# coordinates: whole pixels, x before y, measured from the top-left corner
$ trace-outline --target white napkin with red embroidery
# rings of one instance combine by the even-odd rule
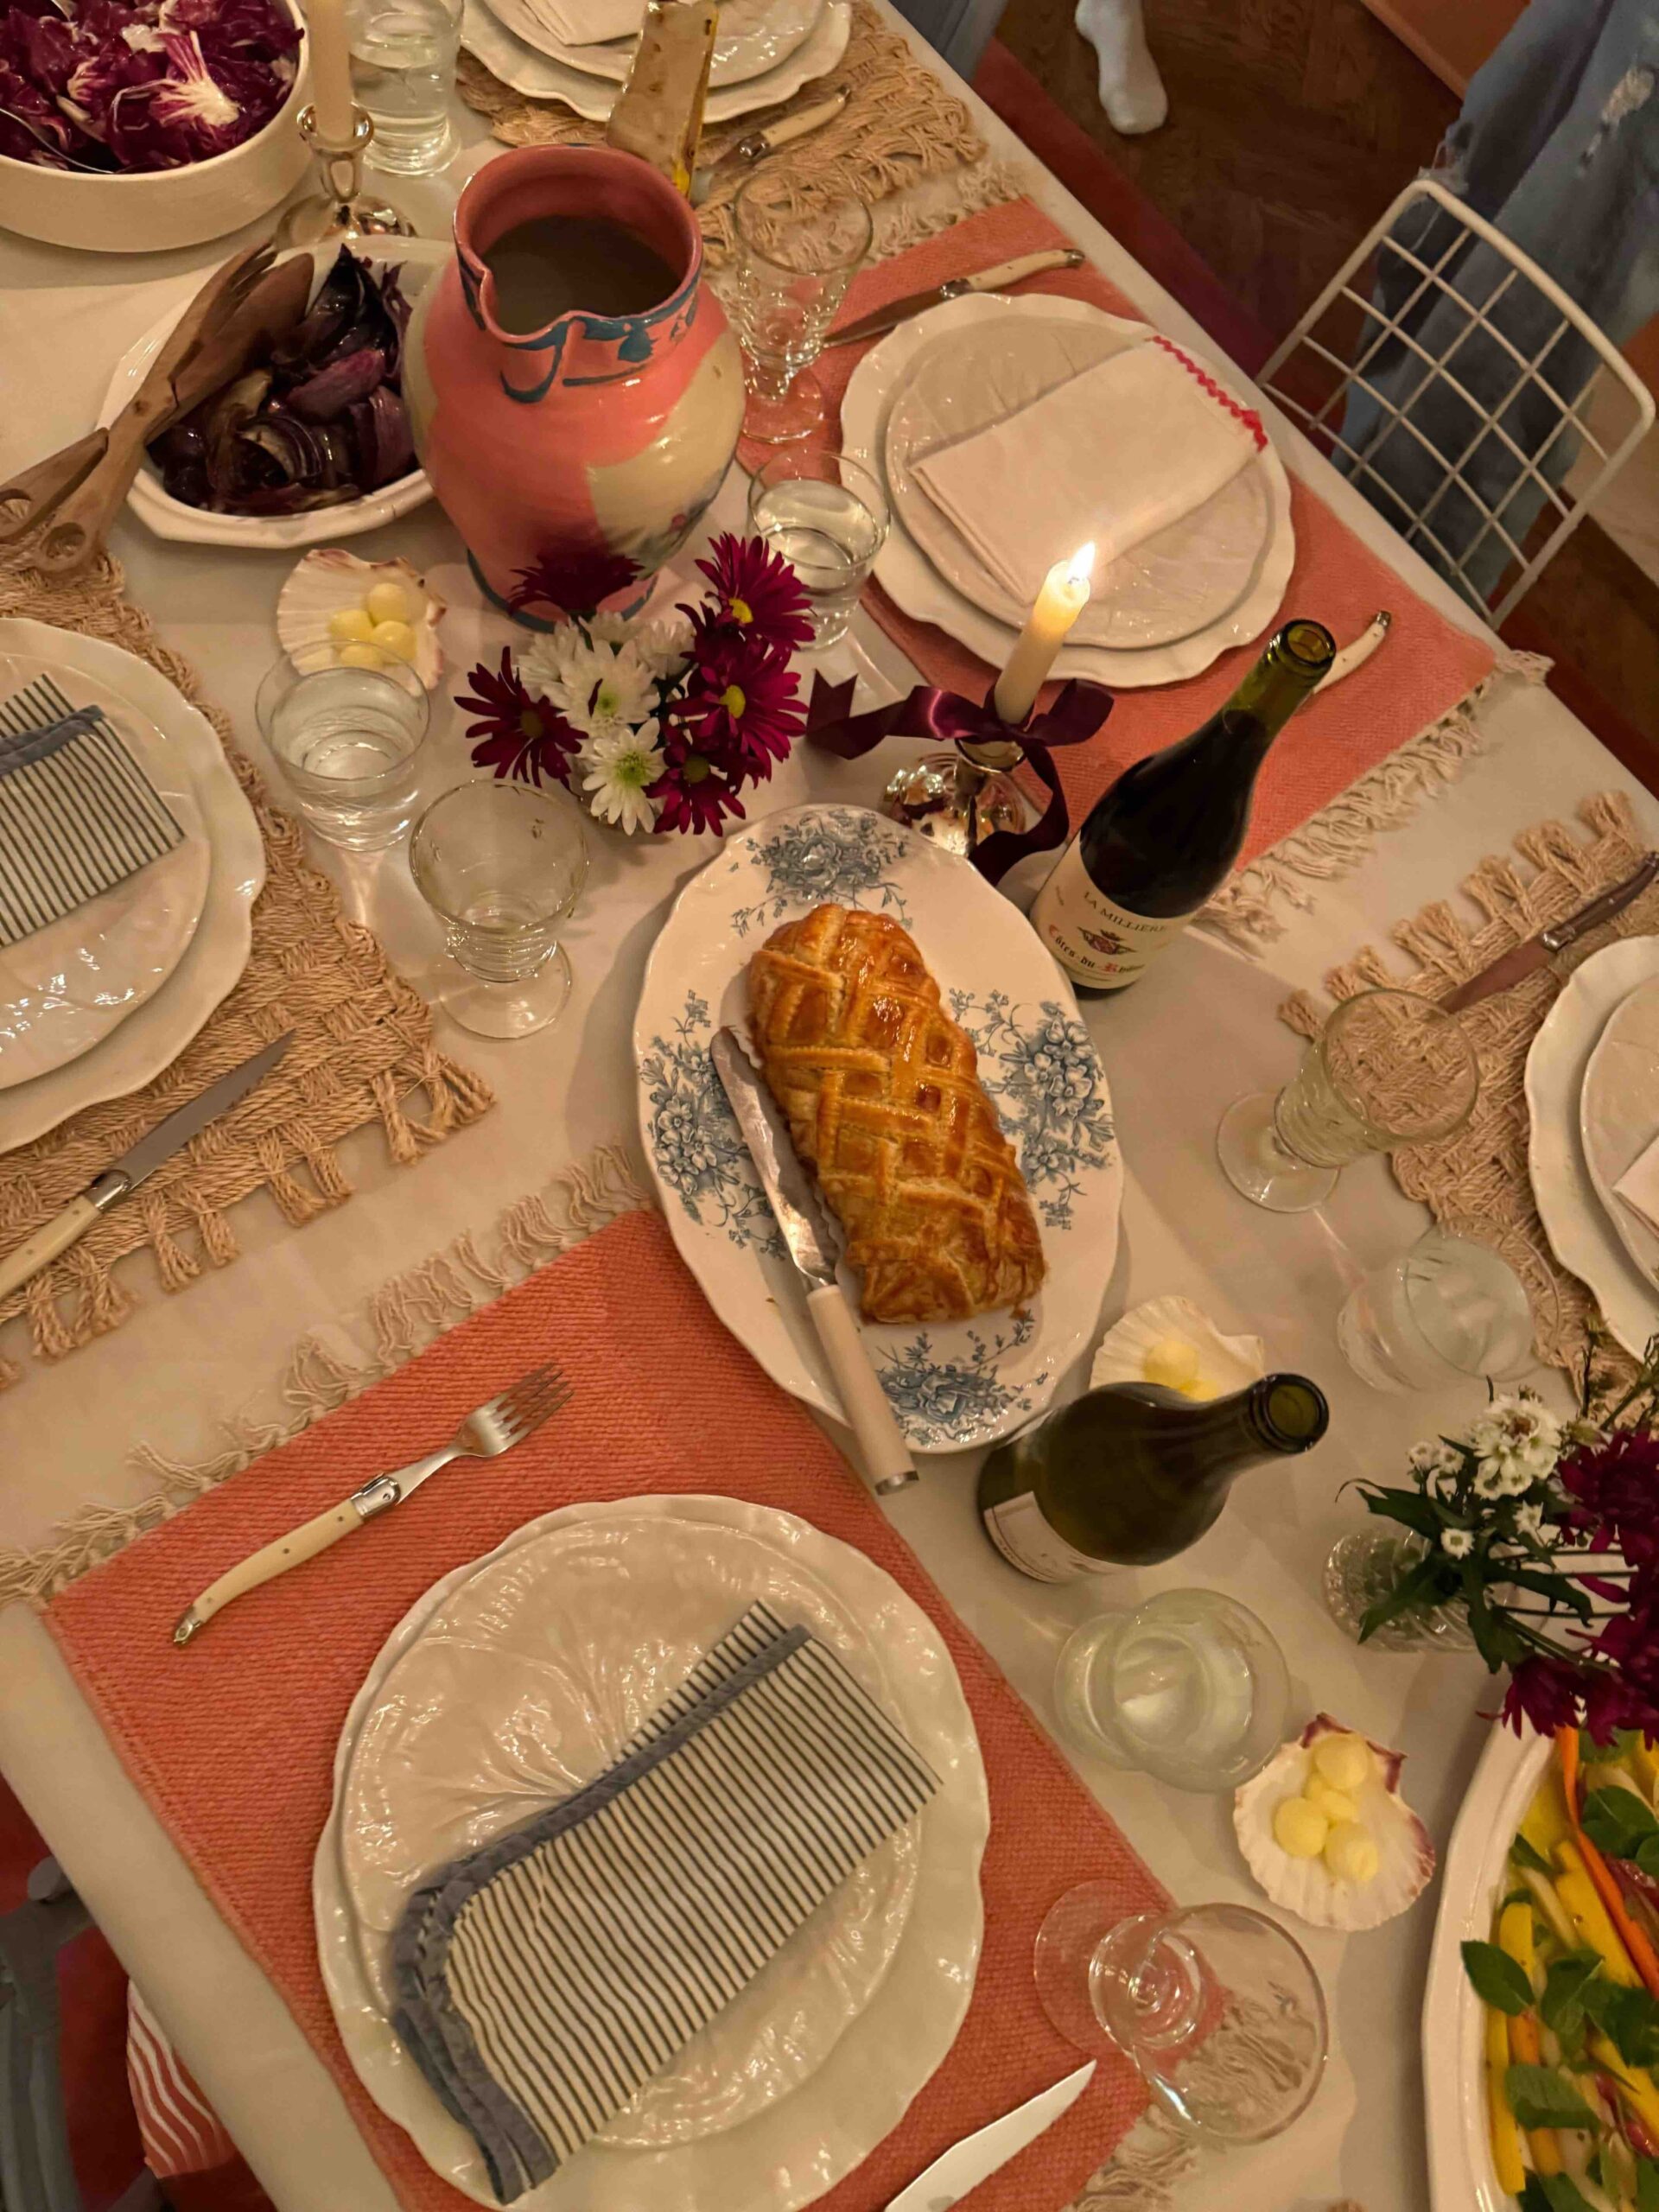
[[[1259,416],[1224,391],[1209,371],[1157,334],[1070,379],[1008,417],[934,450],[914,464],[918,480],[988,569],[1023,603],[1034,599],[1050,568],[1092,540],[1096,577],[1116,558],[1214,498],[1268,442]]]

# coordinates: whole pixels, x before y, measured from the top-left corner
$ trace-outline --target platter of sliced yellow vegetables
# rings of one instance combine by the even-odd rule
[[[1600,1747],[1573,1728],[1549,1738],[1495,1732],[1473,1779],[1449,1847],[1424,2013],[1425,2078],[1433,2212],[1659,2212],[1659,1745],[1625,1733]]]

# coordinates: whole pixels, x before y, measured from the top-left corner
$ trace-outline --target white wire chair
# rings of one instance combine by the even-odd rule
[[[1267,363],[1259,379],[1271,396],[1414,546],[1496,626],[1507,616],[1646,434],[1656,415],[1653,394],[1586,315],[1529,256],[1433,178],[1420,178],[1403,191]],[[1611,385],[1618,408],[1597,411],[1626,422],[1622,435],[1586,419],[1592,394]],[[1600,462],[1566,480],[1569,468],[1587,453]]]

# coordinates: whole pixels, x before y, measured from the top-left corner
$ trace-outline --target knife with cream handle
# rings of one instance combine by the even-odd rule
[[[742,137],[711,162],[696,170],[690,196],[693,205],[700,205],[729,165],[750,167],[768,155],[821,129],[842,113],[851,96],[850,88],[843,86],[830,98]]]
[[[728,1027],[717,1033],[711,1047],[713,1061],[794,1266],[808,1285],[807,1308],[837,1389],[844,1418],[856,1437],[873,1489],[879,1497],[895,1491],[918,1480],[914,1464],[816,1224],[817,1206],[792,1147],[775,1127],[761,1080],[734,1032]]]
[[[947,2150],[889,2204],[886,2212],[949,2212],[963,2197],[1042,2134],[1070,2109],[1090,2084],[1096,2068],[1092,2060],[1021,2105],[968,2136]]]
[[[929,289],[903,297],[831,332],[824,342],[826,347],[859,341],[885,332],[937,305],[965,296],[1001,291],[1029,277],[1058,270],[1077,268],[1086,257],[1076,247],[1046,249],[1021,256],[988,269],[951,279]]]

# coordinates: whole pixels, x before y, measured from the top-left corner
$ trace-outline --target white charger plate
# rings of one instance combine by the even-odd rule
[[[680,1496],[577,1504],[540,1517],[482,1560],[459,1568],[420,1599],[390,1636],[349,1712],[335,1758],[334,1804],[314,1864],[314,1898],[323,1975],[349,2056],[378,2105],[408,2131],[435,2169],[483,2204],[495,2202],[472,2138],[445,2112],[386,2023],[364,1973],[362,1929],[351,1904],[340,1845],[352,1770],[388,1684],[450,1605],[525,1549],[573,1527],[696,1523],[705,1548],[728,1532],[735,1541],[719,1591],[658,1592],[645,1629],[625,1629],[616,1661],[629,1673],[630,1691],[594,1728],[579,1761],[589,1771],[607,1762],[658,1696],[650,1649],[653,1639],[700,1641],[695,1657],[756,1597],[769,1596],[828,1636],[941,1776],[942,1789],[915,1826],[918,1857],[910,1907],[892,1965],[806,2076],[733,2127],[722,2120],[658,2149],[596,2145],[520,2202],[531,2212],[788,2212],[830,2187],[889,2133],[950,2049],[970,2000],[983,1924],[977,1875],[989,1821],[977,1740],[953,1665],[931,1623],[881,1568],[798,1518],[727,1497]],[[809,1927],[783,1955],[798,1960],[817,1941]],[[786,1974],[772,1980],[775,2002],[790,2003]],[[665,1649],[661,1643],[661,1688],[670,1686]]]
[[[709,79],[712,89],[744,83],[778,68],[805,41],[821,16],[825,0],[725,0],[721,8]],[[569,68],[618,84],[626,79],[638,41],[636,37],[582,44],[564,41],[542,22],[524,0],[485,0],[504,25],[526,45]]]
[[[211,724],[156,670],[112,644],[21,618],[0,619],[0,652],[25,655],[99,683],[116,698],[157,728],[179,752],[188,772],[210,853],[207,897],[197,927],[175,968],[149,999],[100,1042],[66,1065],[0,1094],[0,1153],[27,1143],[88,1105],[135,1090],[170,1065],[241,976],[251,949],[252,905],[264,880],[265,856],[257,822]]]
[[[1610,1015],[1637,988],[1659,975],[1659,937],[1624,939],[1602,950],[1573,971],[1537,1033],[1527,1058],[1524,1084],[1529,1115],[1529,1168],[1535,1204],[1555,1257],[1593,1292],[1609,1328],[1625,1350],[1639,1358],[1659,1324],[1659,1286],[1645,1279],[1618,1238],[1595,1190],[1580,1136],[1581,1096],[1592,1055]]]
[[[0,950],[0,1092],[48,1074],[89,1051],[150,998],[177,966],[196,928],[206,900],[212,858],[188,764],[179,749],[96,677],[0,647],[0,699],[6,699],[41,677],[49,677],[72,709],[99,708],[183,833],[178,844],[57,921]]]
[[[1495,1721],[1456,1821],[1443,1865],[1440,1897],[1431,1948],[1421,2028],[1427,2151],[1433,2212],[1515,2212],[1515,2202],[1499,2184],[1491,2152],[1484,2053],[1484,2006],[1465,1974],[1459,1950],[1463,1941],[1491,1941],[1492,1916],[1511,1840],[1549,1760],[1552,1741],[1529,1732],[1522,1738]]]
[[[1048,1277],[1027,1308],[925,1326],[864,1324],[861,1335],[907,1440],[918,1452],[951,1451],[999,1440],[1039,1414],[1094,1328],[1115,1259],[1123,1175],[1106,1080],[1065,980],[1020,912],[966,863],[918,834],[865,809],[809,804],[768,816],[733,836],[682,892],[653,947],[635,1018],[642,1138],[675,1243],[719,1317],[785,1389],[838,1420],[842,1411],[803,1294],[709,1055],[711,1035],[724,1023],[747,1032],[747,962],[775,928],[828,900],[889,914],[912,934],[950,1013],[975,1041],[982,1078],[1016,1148],[1041,1231]],[[843,1267],[842,1280],[856,1313],[860,1285]]]
[[[1658,977],[1636,989],[1611,1015],[1591,1058],[1580,1096],[1580,1135],[1587,1168],[1599,1199],[1627,1253],[1649,1282],[1659,1287],[1659,1238],[1617,1194],[1616,1185],[1659,1133],[1659,981]]]
[[[482,0],[465,0],[461,42],[503,82],[531,97],[557,101],[587,120],[607,121],[620,88],[616,83],[569,67],[537,50],[509,29]],[[705,123],[715,125],[783,102],[836,67],[845,50],[851,29],[851,0],[829,0],[802,43],[775,68],[746,81],[710,90],[704,111]]]
[[[156,535],[169,541],[270,549],[299,548],[365,533],[407,514],[431,497],[424,473],[418,469],[357,500],[290,515],[263,517],[217,514],[191,506],[168,495],[160,475],[146,454],[127,497],[130,507]],[[131,398],[189,302],[188,296],[163,315],[118,361],[100,410],[99,423],[109,424]],[[447,242],[417,237],[368,253],[365,257],[377,267],[396,267],[407,272],[402,287],[411,300],[452,257],[453,249]],[[336,246],[296,248],[276,257],[283,261],[301,251],[315,257],[319,286],[337,253]]]
[[[1049,391],[1148,339],[1147,326],[1122,321],[1020,315],[935,339],[914,359],[889,411],[883,457],[892,502],[907,531],[944,580],[982,611],[1014,630],[1022,626],[1030,603],[1015,599],[930,494],[915,469],[931,452],[1009,419]],[[1217,623],[1246,597],[1266,552],[1273,524],[1268,474],[1257,460],[1192,512],[1094,572],[1090,599],[1071,635],[1076,641],[1119,652],[1171,644]]]
[[[853,372],[842,403],[842,448],[887,480],[886,453],[890,418],[923,352],[940,338],[995,327],[1007,318],[1062,321],[1138,334],[1147,327],[1109,315],[1091,304],[1047,295],[1007,296],[969,295],[942,304],[900,325],[873,347]],[[1280,610],[1295,555],[1289,480],[1271,442],[1255,465],[1268,486],[1271,512],[1269,538],[1249,590],[1228,614],[1184,639],[1142,649],[1121,650],[1090,645],[1062,646],[1055,664],[1056,675],[1092,677],[1121,690],[1177,681],[1198,674],[1224,651],[1259,637]],[[994,667],[1002,667],[1012,652],[1019,625],[1004,624],[976,606],[943,575],[896,514],[874,568],[878,580],[904,612],[946,631]],[[1204,364],[1243,404],[1252,404],[1252,394],[1207,358]]]

